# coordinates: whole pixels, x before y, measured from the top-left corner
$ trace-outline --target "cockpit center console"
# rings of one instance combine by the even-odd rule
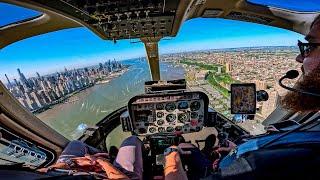
[[[129,100],[126,112],[122,113],[120,118],[123,131],[129,132],[142,138],[146,147],[149,147],[151,153],[144,159],[149,159],[149,165],[153,168],[153,172],[157,172],[161,175],[163,171],[162,167],[163,153],[166,148],[172,145],[177,145],[184,140],[182,136],[179,135],[201,131],[205,127],[214,127],[219,131],[233,135],[234,137],[238,137],[242,135],[241,129],[233,128],[224,128],[226,124],[230,124],[222,116],[218,116],[216,112],[212,109],[208,108],[209,101],[208,97],[205,93],[196,91],[187,91],[183,84],[185,81],[176,80],[169,82],[148,82],[145,87],[146,93],[134,97]]]
[[[156,172],[160,175],[163,171],[164,158],[163,153],[166,148],[172,145],[178,145],[179,137],[178,135],[201,131],[208,116],[208,96],[202,92],[169,91],[171,92],[164,92],[152,94],[147,94],[136,96],[128,102],[128,111],[130,119],[131,132],[136,135],[143,137],[144,144],[150,148],[150,156],[146,157],[149,161],[152,168],[152,172]],[[124,125],[123,120],[121,125]]]
[[[129,101],[128,106],[129,115],[131,119],[132,127],[134,134],[141,135],[166,134],[183,134],[192,132],[196,132],[200,131],[203,127],[204,121],[207,117],[208,105],[208,99],[205,93],[199,92],[170,92],[172,93],[154,94],[147,94],[139,96],[134,97]]]

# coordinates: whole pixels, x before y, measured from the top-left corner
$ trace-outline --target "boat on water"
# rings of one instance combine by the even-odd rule
[[[105,84],[111,81],[109,80],[100,80],[102,81],[98,81],[97,80],[96,85],[103,84]]]

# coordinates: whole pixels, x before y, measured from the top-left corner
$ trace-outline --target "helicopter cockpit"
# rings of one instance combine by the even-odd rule
[[[262,90],[281,88],[306,96],[305,100],[320,98],[316,83],[307,84],[311,89],[285,85],[288,81],[300,76],[297,70],[288,71],[286,75],[282,70],[289,67],[288,62],[280,66],[281,71],[275,72],[274,67],[280,64],[276,59],[287,60],[284,57],[300,54],[297,59],[306,57],[319,48],[320,38],[309,42],[299,42],[299,48],[280,49],[274,48],[281,56],[268,49],[257,56],[249,54],[260,50],[253,48],[239,50],[227,49],[217,56],[212,55],[215,51],[200,51],[195,55],[190,54],[164,55],[164,61],[160,62],[159,43],[164,40],[173,39],[181,32],[182,24],[192,19],[210,19],[214,18],[250,22],[284,29],[304,35],[308,35],[308,41],[318,34],[308,34],[316,19],[320,17],[320,9],[318,0],[308,0],[309,4],[295,4],[288,6],[289,2],[277,0],[270,2],[262,0],[117,0],[59,0],[55,1],[35,0],[0,0],[2,2],[41,12],[30,18],[0,26],[0,51],[13,43],[50,32],[79,27],[84,27],[102,39],[121,44],[121,40],[129,40],[131,44],[141,43],[144,48],[145,59],[137,58],[136,71],[132,71],[126,75],[133,63],[123,64],[111,61],[68,71],[65,66],[63,71],[42,76],[38,73],[35,77],[28,78],[17,68],[20,80],[15,79],[13,84],[5,74],[8,83],[0,83],[0,179],[75,178],[84,178],[81,173],[74,176],[63,171],[58,174],[40,174],[36,171],[54,164],[72,139],[105,152],[111,153],[111,147],[118,147],[121,140],[131,136],[138,137],[142,143],[143,179],[164,179],[165,152],[168,148],[182,144],[191,145],[180,150],[190,153],[199,153],[197,157],[181,154],[183,168],[189,179],[253,179],[276,178],[319,178],[319,155],[320,145],[319,104],[314,104],[310,111],[305,112],[289,110],[282,107],[280,101],[282,97],[278,92]],[[68,104],[55,111],[56,115],[66,109],[73,109],[74,117],[86,116],[86,121],[93,124],[77,124],[76,130],[80,129],[77,138],[67,138],[51,127],[55,120],[42,121],[39,114],[61,104]],[[218,161],[212,162],[206,159],[207,167],[197,166],[199,162],[204,163],[199,157],[209,135],[216,135],[215,147],[226,148],[230,141],[236,145],[225,154],[219,154]],[[144,90],[139,86],[129,99],[122,98],[110,98],[109,94],[119,90],[120,97],[131,90],[129,85],[118,89],[108,89],[106,84],[117,85],[113,79],[126,76],[128,82],[136,81],[135,74],[140,74],[139,83],[144,82]],[[160,68],[167,59],[171,67],[179,66],[188,68],[189,75],[184,79],[164,80],[164,74],[172,74],[175,70],[161,72]],[[269,70],[274,77],[266,77],[272,84],[259,81],[241,81],[240,77],[231,73],[232,67],[230,59],[236,64],[240,64],[236,70],[247,77],[264,76],[264,70]],[[88,88],[101,90],[104,95],[91,98],[108,105],[109,109],[97,108],[88,101],[82,101],[80,97],[88,97],[90,92],[84,95],[80,92]],[[62,129],[68,129],[69,124],[75,118],[55,123]],[[79,52],[85,44],[75,37],[77,45],[72,49]],[[268,63],[272,54],[276,58],[263,70],[258,63]],[[240,122],[259,122],[245,129]],[[262,70],[249,74],[244,73],[247,67]],[[91,112],[90,117],[79,113],[83,108]],[[33,71],[37,61],[33,59],[28,66]],[[241,58],[247,52],[249,61],[243,62]],[[261,104],[271,98],[274,104],[265,103],[264,110]],[[307,73],[303,70],[298,82],[304,78]],[[262,117],[262,111],[269,110],[270,114]],[[90,119],[92,115],[100,118],[98,122]],[[114,105],[115,101],[123,101],[122,106]],[[299,6],[314,7],[310,9],[298,9]],[[252,131],[259,129],[262,133],[251,133],[250,127]],[[72,108],[71,103],[77,104],[77,108]],[[144,64],[150,70],[145,73]],[[186,45],[182,43],[169,48]],[[213,43],[224,43],[215,39]],[[307,102],[303,102],[305,106],[312,106]],[[46,66],[55,66],[56,62]],[[197,33],[201,34],[200,29],[196,29]],[[197,79],[192,84],[190,79]],[[199,60],[190,62],[191,58]],[[216,65],[209,61],[217,61]],[[69,112],[60,116],[68,116]],[[96,44],[90,44],[94,49]],[[296,64],[292,69],[298,69]],[[145,60],[145,64],[139,63]]]

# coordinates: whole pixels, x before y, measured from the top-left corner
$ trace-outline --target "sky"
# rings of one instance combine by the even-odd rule
[[[28,77],[34,76],[36,72],[43,74],[60,70],[64,68],[79,67],[96,64],[111,59],[121,60],[139,57],[144,57],[146,53],[142,43],[132,43],[128,40],[120,40],[115,44],[110,41],[103,40],[86,28],[75,28],[57,31],[23,40],[10,45],[0,51],[0,79],[3,80],[4,74],[8,75],[10,79],[17,78],[17,67]],[[197,50],[230,48],[243,47],[268,46],[292,46],[296,45],[298,39],[302,40],[303,36],[299,34],[286,30],[268,26],[251,23],[230,20],[197,18],[185,22],[179,31],[176,37],[160,41],[159,48],[160,54],[190,51]],[[0,3],[0,26],[19,20],[39,15],[37,12]]]

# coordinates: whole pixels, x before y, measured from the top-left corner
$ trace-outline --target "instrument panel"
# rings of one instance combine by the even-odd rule
[[[203,127],[203,123],[205,118],[207,114],[208,104],[207,96],[203,93],[199,92],[184,92],[184,93],[160,95],[149,94],[133,98],[135,99],[129,101],[129,106],[130,117],[132,121],[133,129],[133,133],[141,135],[147,135],[159,133],[167,133],[171,134],[180,133],[187,133],[200,131]]]

